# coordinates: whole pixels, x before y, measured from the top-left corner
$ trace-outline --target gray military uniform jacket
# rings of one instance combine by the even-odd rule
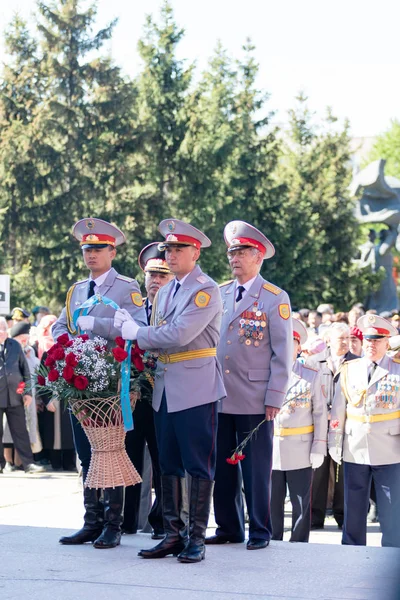
[[[291,374],[293,347],[293,335],[289,297],[286,292],[268,282],[258,275],[247,293],[239,303],[235,303],[236,289],[236,281],[229,282],[220,287],[224,310],[221,329],[221,339],[218,349],[218,357],[222,367],[227,397],[222,401],[221,412],[229,414],[265,414],[265,405],[280,408],[285,397]]]
[[[200,267],[196,266],[186,279],[174,297],[176,279],[171,281],[159,290],[153,304],[152,321],[154,325],[139,329],[137,339],[140,348],[158,350],[159,353],[167,356],[188,351],[215,348],[219,341],[222,307],[218,286],[215,282],[201,271]],[[220,400],[226,394],[219,365],[215,355],[191,360],[184,360],[177,362],[162,362],[158,359],[153,396],[153,409],[159,410],[164,389],[166,394],[168,412],[175,412]]]
[[[343,461],[374,466],[400,463],[400,364],[386,355],[376,369],[368,384],[368,360],[364,357],[348,362],[341,372],[332,407],[329,437],[329,448],[343,448]]]
[[[290,383],[282,408],[275,419],[274,428],[273,455],[273,469],[282,471],[307,468],[311,466],[310,453],[326,455],[327,451],[327,405],[322,392],[321,374],[317,371],[296,360],[293,365]],[[279,435],[280,430],[284,429],[305,428],[314,426],[314,431],[309,433],[300,433],[293,435]]]
[[[139,286],[136,280],[119,275],[113,267],[99,289],[100,294],[114,301],[121,309],[125,308],[134,319],[140,324],[147,325],[147,319]],[[59,318],[52,328],[52,334],[54,339],[66,332],[72,337],[78,334],[73,324],[73,312],[87,300],[89,288],[89,278],[73,284],[67,293],[66,304]],[[92,331],[88,333],[90,337],[100,336],[108,340],[113,340],[122,333],[114,327],[114,320],[115,310],[111,307],[100,303],[90,308],[87,314],[94,317],[94,326]]]

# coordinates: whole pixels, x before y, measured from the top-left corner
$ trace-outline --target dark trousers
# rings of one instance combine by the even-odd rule
[[[382,546],[400,547],[400,463],[380,466],[373,466],[344,462],[344,493],[345,505],[342,544],[353,545],[366,545],[366,522],[369,504],[371,481],[373,479],[375,486],[377,504],[382,534]]]
[[[272,470],[271,513],[273,540],[283,540],[284,526],[284,512],[286,492],[286,486],[288,486],[290,498],[292,506],[292,513],[291,542],[308,542],[311,522],[311,493],[312,467],[286,471]]]
[[[231,465],[226,462],[226,458],[230,457],[234,448],[263,420],[264,415],[237,415],[220,413],[217,438],[217,463],[214,492],[214,500],[215,518],[218,526],[216,531],[217,535],[244,540],[245,534],[244,509],[242,491],[242,480],[244,485],[245,496],[249,518],[249,537],[270,540],[272,535],[272,528],[270,512],[270,486],[272,462],[273,434],[273,421],[264,423],[245,449],[246,458],[237,465]]]
[[[169,413],[167,409],[167,399],[164,391],[160,408],[154,415],[161,474],[165,476],[172,476],[185,477],[186,470],[192,477],[214,481],[215,473],[216,449],[216,434],[218,421],[217,402],[210,403],[180,411]]]
[[[313,472],[312,489],[312,499],[311,520],[312,526],[321,527],[324,525],[326,511],[331,463],[333,463],[335,474],[333,505],[333,515],[339,527],[343,525],[344,511],[343,467],[339,466],[338,481],[336,481],[336,464],[329,455],[324,458],[323,464]]]
[[[84,482],[89,469],[91,457],[91,449],[89,441],[84,431],[77,418],[70,411],[70,415],[74,444],[82,467],[83,477]]]
[[[4,408],[0,408],[0,466],[4,467],[5,463],[3,445],[3,415],[6,414],[7,419],[15,449],[17,450],[24,468],[33,463],[34,461],[27,429],[26,424],[25,410],[23,404],[16,406],[11,406]]]
[[[134,430],[127,432],[125,441],[127,453],[132,462],[141,476],[143,475],[144,455],[146,441],[150,453],[155,494],[155,501],[148,515],[148,520],[152,528],[156,531],[163,531],[161,476],[154,421],[153,409],[150,403],[146,400],[139,400],[136,404],[134,415]],[[139,514],[142,484],[126,487],[123,528],[135,532],[137,531]]]

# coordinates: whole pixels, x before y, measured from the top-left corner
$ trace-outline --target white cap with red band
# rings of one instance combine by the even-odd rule
[[[171,218],[164,220],[159,224],[158,229],[165,238],[165,241],[159,244],[159,250],[163,250],[169,246],[192,246],[198,249],[211,246],[211,242],[208,237],[199,230],[190,224],[180,220]]]
[[[74,237],[79,241],[82,248],[97,247],[104,247],[108,245],[114,247],[118,246],[126,242],[125,236],[121,230],[115,226],[101,219],[95,218],[86,218],[79,221],[74,225],[73,232]]]
[[[389,338],[390,337],[398,334],[398,330],[386,319],[374,314],[365,314],[357,320],[357,327],[362,331],[364,339],[377,339],[385,337]]]
[[[300,345],[301,345],[305,344],[308,338],[308,336],[306,328],[304,324],[299,320],[295,318],[292,318],[293,328],[293,338],[298,341]]]
[[[253,226],[243,221],[232,221],[225,226],[224,233],[224,238],[228,248],[228,252],[245,247],[257,248],[263,255],[263,259],[270,259],[275,253],[275,249],[272,243],[257,229]]]

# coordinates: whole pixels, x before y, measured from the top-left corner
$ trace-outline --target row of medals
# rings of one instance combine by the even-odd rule
[[[311,387],[309,383],[302,380],[302,381],[298,383],[292,391],[287,395],[286,400],[284,407],[284,411],[287,413],[294,413],[296,408],[310,408],[311,391]]]
[[[400,376],[388,374],[385,379],[379,382],[377,392],[376,392],[373,400],[366,402],[368,408],[378,408],[393,409],[397,403],[398,393],[400,389]]]
[[[241,314],[241,318],[239,321],[239,329],[238,334],[240,343],[244,343],[248,346],[253,344],[257,348],[264,336],[263,330],[267,325],[266,315],[259,310],[257,305],[255,304],[252,311],[246,311]]]

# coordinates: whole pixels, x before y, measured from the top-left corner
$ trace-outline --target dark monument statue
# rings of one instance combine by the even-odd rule
[[[359,268],[369,267],[374,272],[383,267],[386,274],[379,290],[368,297],[367,302],[367,309],[374,309],[379,313],[399,308],[396,286],[393,276],[393,256],[392,251],[394,247],[400,251],[400,238],[399,234],[400,214],[400,180],[384,175],[385,160],[381,159],[370,164],[356,175],[352,183],[352,194],[358,197],[356,208],[356,217],[359,222],[364,224],[383,224],[387,228],[380,230],[377,243],[375,229],[369,229],[369,240],[360,246]]]

